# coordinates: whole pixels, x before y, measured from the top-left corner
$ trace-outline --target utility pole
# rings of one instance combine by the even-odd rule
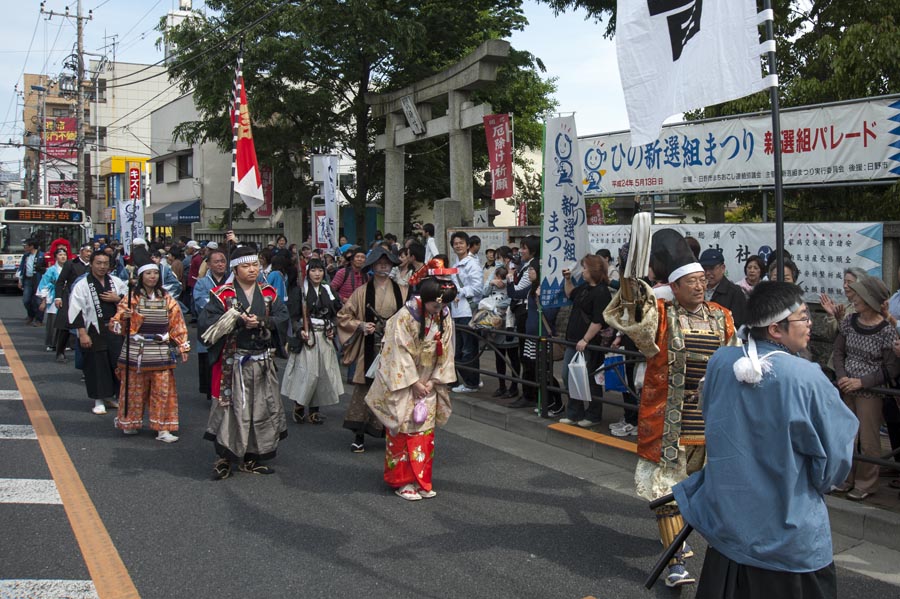
[[[84,39],[84,21],[92,19],[92,11],[88,11],[87,17],[82,14],[82,0],[77,0],[76,21],[77,40],[76,95],[76,116],[77,182],[78,207],[86,211],[89,216],[92,208],[85,203],[85,168],[84,147],[85,143],[84,126]],[[72,18],[67,6],[64,14],[53,11],[46,11],[44,7],[45,2],[41,2],[41,14],[48,14],[48,19],[57,16],[68,18]]]

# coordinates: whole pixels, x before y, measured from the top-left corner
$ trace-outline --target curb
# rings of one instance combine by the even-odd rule
[[[476,396],[451,393],[454,415],[494,427],[618,467],[628,473],[633,473],[637,459],[629,445],[637,445],[627,441],[576,427],[560,424],[554,420],[543,419],[529,410],[507,408]],[[825,496],[829,513],[831,528],[834,533],[894,550],[900,552],[900,514],[887,510],[833,496]]]

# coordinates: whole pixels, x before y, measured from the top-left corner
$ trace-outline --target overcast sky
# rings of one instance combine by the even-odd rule
[[[514,47],[529,51],[542,59],[548,69],[546,75],[557,78],[559,110],[563,114],[575,112],[578,135],[592,134],[627,129],[627,119],[617,65],[614,43],[601,37],[605,27],[586,19],[583,12],[570,13],[555,17],[548,7],[526,0],[526,15],[530,23],[524,32],[515,34],[511,40]],[[74,18],[40,16],[40,0],[19,0],[19,9],[6,11],[0,29],[0,142],[22,142],[21,98],[16,98],[13,87],[17,84],[22,92],[22,72],[58,75],[67,56],[74,51],[76,36]],[[93,9],[93,18],[85,23],[85,51],[111,54],[111,36],[117,35],[116,61],[151,64],[160,60],[163,53],[154,46],[158,35],[154,28],[164,14],[178,5],[177,0],[83,0],[84,14]],[[13,170],[20,168],[23,150],[0,147],[0,169]],[[45,10],[63,13],[68,4],[71,15],[75,13],[76,0],[46,0]],[[204,0],[194,0],[194,9],[203,8]]]

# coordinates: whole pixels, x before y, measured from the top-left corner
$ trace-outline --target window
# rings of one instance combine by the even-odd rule
[[[107,101],[106,97],[107,93],[107,81],[104,79],[97,79],[97,101],[105,103]]]
[[[71,115],[71,111],[67,108],[57,108],[55,107],[51,109],[51,115],[49,116],[56,117],[68,117]]]
[[[177,168],[178,174],[178,179],[193,178],[193,157],[191,153],[190,154],[178,156]]]
[[[155,169],[155,181],[157,184],[161,184],[165,182],[165,162],[157,162],[154,167]]]
[[[88,145],[96,145],[98,151],[107,151],[107,127],[98,127],[86,134],[85,140]],[[95,148],[89,148],[92,150]]]

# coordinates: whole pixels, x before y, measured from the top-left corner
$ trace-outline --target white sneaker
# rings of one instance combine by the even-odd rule
[[[451,389],[455,393],[471,393],[477,391],[477,389],[468,387],[464,384],[461,384]]]
[[[107,414],[107,411],[105,406],[101,403],[99,405],[95,405],[92,409],[93,414],[98,415],[103,415]]]
[[[562,424],[571,425],[575,425],[576,423],[577,422],[566,417],[562,417],[558,422]]]
[[[622,428],[628,424],[623,416],[619,421],[610,424],[609,427],[611,431]]]
[[[584,419],[577,422],[577,426],[584,428],[590,428],[600,424],[599,422],[595,422],[587,419]]]
[[[168,431],[160,431],[155,439],[166,443],[172,443],[176,442],[180,439]]]
[[[612,436],[618,437],[637,436],[637,427],[630,424],[626,424],[620,428],[612,429],[611,432]]]

